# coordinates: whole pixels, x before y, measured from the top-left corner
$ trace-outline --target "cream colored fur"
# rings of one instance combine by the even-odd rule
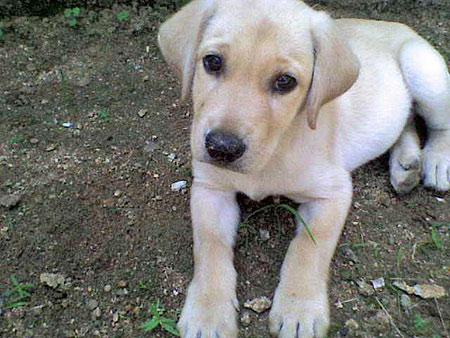
[[[192,93],[195,112],[191,135],[194,175],[191,199],[194,240],[195,272],[178,326],[183,338],[237,337],[236,307],[236,272],[233,266],[233,241],[239,222],[239,209],[235,199],[236,192],[243,192],[255,201],[270,195],[284,195],[301,204],[298,210],[311,229],[317,246],[306,236],[301,226],[286,255],[270,315],[270,332],[277,337],[323,337],[329,325],[327,286],[329,265],[352,199],[351,171],[391,149],[390,172],[393,188],[400,193],[409,192],[423,178],[425,185],[440,190],[450,190],[450,80],[446,64],[438,53],[409,27],[395,23],[350,19],[332,20],[327,14],[315,11],[298,0],[194,0],[161,26],[159,44],[164,57],[181,77],[183,98]],[[232,133],[245,141],[247,149],[242,158],[225,167],[214,166],[205,149],[205,135],[216,128]],[[272,79],[281,73],[293,74],[299,84],[292,92],[281,95],[271,91]],[[412,119],[412,101],[417,102],[418,110],[429,128],[429,137],[422,152]],[[211,75],[204,70],[202,60],[206,54],[221,54],[226,69],[219,75]]]

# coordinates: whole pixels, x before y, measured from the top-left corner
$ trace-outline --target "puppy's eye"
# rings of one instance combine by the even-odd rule
[[[209,54],[211,55],[207,55],[203,58],[203,62],[205,70],[209,73],[215,74],[219,72],[222,68],[222,59],[219,55]]]
[[[274,86],[274,90],[277,92],[282,93],[286,93],[291,91],[296,87],[297,83],[296,79],[295,78],[291,76],[286,74],[281,74],[275,81]]]

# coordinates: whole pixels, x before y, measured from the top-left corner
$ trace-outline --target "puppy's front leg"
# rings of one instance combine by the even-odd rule
[[[300,338],[325,337],[329,324],[329,315],[327,293],[327,280],[329,265],[351,202],[351,188],[336,199],[323,199],[304,204],[298,209],[301,215],[311,230],[317,244],[314,244],[300,224],[298,233],[291,243],[281,270],[281,278],[280,283],[275,293],[274,300],[270,316],[270,328],[271,334],[282,338]]]
[[[231,338],[237,336],[236,310],[238,306],[235,289],[236,281],[236,272],[233,265],[233,243],[239,220],[239,210],[235,197],[235,193],[209,189],[194,183],[191,195],[191,209],[194,238],[194,277],[189,287],[186,301],[178,325],[182,337],[189,338]]]

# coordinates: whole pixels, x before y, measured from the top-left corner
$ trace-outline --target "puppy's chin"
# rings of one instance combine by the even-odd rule
[[[194,155],[194,160],[201,163],[207,164],[222,170],[227,170],[236,173],[244,175],[249,175],[257,173],[261,171],[265,168],[266,163],[262,163],[255,161],[253,161],[245,156],[232,163],[228,163],[220,161],[213,160],[208,154],[204,154],[198,157]]]
[[[210,165],[220,169],[227,170],[237,173],[243,174],[247,174],[250,172],[249,171],[243,160],[236,160],[238,161],[232,163],[228,163],[221,161],[217,161],[211,158],[207,155],[202,156],[204,157],[197,158],[193,157],[196,161]]]

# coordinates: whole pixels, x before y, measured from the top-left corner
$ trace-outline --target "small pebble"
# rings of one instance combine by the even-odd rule
[[[101,311],[99,307],[97,307],[92,313],[93,316],[97,318],[101,317]]]
[[[41,273],[40,276],[40,282],[47,285],[48,286],[55,289],[59,287],[60,286],[64,285],[65,280],[64,276],[60,274],[46,273]]]
[[[265,311],[271,307],[271,300],[264,296],[262,297],[256,298],[252,300],[249,300],[244,303],[244,307],[247,308],[251,309],[257,313],[261,313]]]
[[[267,230],[261,229],[259,230],[260,236],[260,238],[265,241],[270,239],[270,232]]]
[[[147,115],[148,110],[146,109],[142,109],[138,111],[138,116],[141,118],[145,117],[146,113]]]
[[[244,311],[240,317],[240,321],[242,325],[242,326],[246,327],[250,325],[251,321],[250,313],[248,311]]]
[[[123,288],[127,287],[128,286],[128,282],[126,281],[120,280],[122,281],[120,281],[117,283],[118,287]]]
[[[359,328],[359,324],[354,319],[350,319],[345,322],[345,326],[349,328],[349,329],[353,329],[354,330]]]
[[[374,289],[366,282],[362,280],[358,281],[356,281],[356,285],[357,284],[359,288],[358,290],[361,295],[366,296],[370,296],[374,294]]]
[[[380,278],[373,280],[371,280],[372,285],[375,290],[383,288],[385,286],[385,282],[383,277],[380,277]]]
[[[65,122],[61,125],[65,128],[73,128],[74,126],[75,125],[71,122]]]
[[[45,151],[50,152],[55,150],[56,149],[56,145],[54,144],[49,145],[48,147],[46,147]]]
[[[177,181],[171,185],[171,190],[175,192],[179,191],[187,187],[187,181]]]
[[[0,207],[4,207],[8,209],[15,207],[20,201],[22,197],[21,195],[17,194],[8,194],[10,195],[0,196]]]
[[[90,299],[87,303],[87,307],[91,310],[93,310],[97,308],[99,303],[98,301],[94,299]]]
[[[412,305],[412,302],[411,297],[405,294],[402,294],[400,299],[400,303],[402,307],[405,311],[409,310]]]
[[[105,285],[104,287],[104,291],[106,292],[110,292],[112,288],[111,285],[107,284],[109,285]]]

